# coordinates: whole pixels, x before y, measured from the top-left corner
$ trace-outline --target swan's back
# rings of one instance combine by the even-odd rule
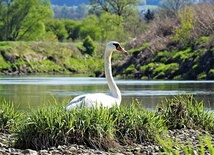
[[[102,106],[103,107],[110,108],[116,105],[119,105],[120,103],[120,101],[119,101],[115,98],[113,96],[101,93],[97,93],[93,94],[89,94],[81,95],[76,97],[72,100],[70,102],[66,107],[66,110],[71,110],[77,108],[77,109],[82,108],[98,108]]]

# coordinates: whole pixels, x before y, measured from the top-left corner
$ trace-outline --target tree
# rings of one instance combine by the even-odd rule
[[[99,26],[99,18],[95,15],[91,15],[87,16],[84,20],[83,18],[80,29],[80,38],[83,39],[87,37],[88,35],[94,40],[100,40],[101,38],[101,30]]]
[[[67,32],[68,36],[67,39],[74,40],[78,39],[79,37],[80,39],[80,30],[82,23],[81,25],[81,21],[69,20],[64,20],[63,23],[64,21],[65,28]]]
[[[109,39],[110,39],[110,40],[114,38],[114,40],[120,40],[119,35],[120,37],[123,33],[124,35],[123,29],[123,25],[119,23],[121,22],[119,21],[122,21],[122,17],[118,16],[119,15],[113,14],[113,15],[109,13],[104,13],[100,15],[99,22],[99,26],[101,33],[101,41],[104,42]],[[118,34],[119,32],[120,34],[120,35]]]
[[[128,12],[132,5],[135,5],[137,1],[135,0],[89,0],[90,4],[92,7],[93,8],[89,11],[92,13],[99,14],[103,12],[107,12],[117,14],[119,16],[125,16],[129,13]]]
[[[194,23],[195,25],[196,21],[194,17],[194,12],[193,8],[189,7],[186,7],[184,8],[180,10],[179,9],[178,15],[181,25],[180,27],[176,28],[176,30],[175,35],[173,39],[183,45],[187,45],[192,40],[191,36],[191,32],[192,32],[194,28]]]
[[[145,21],[148,23],[152,20],[154,19],[154,13],[149,9],[148,9],[144,16]]]
[[[56,35],[59,41],[63,41],[63,40],[67,39],[68,35],[68,34],[65,28],[63,21],[56,19],[51,19],[53,20],[48,20],[46,23],[46,30],[47,32],[51,32]]]
[[[140,34],[141,34],[147,30],[148,28],[147,29],[148,24],[147,24],[144,22],[143,22],[141,17],[140,14],[135,11],[133,11],[131,15],[126,18],[125,17],[123,22],[124,32],[122,32],[123,35],[125,31],[126,33],[126,37],[123,38],[126,39],[134,38]]]
[[[43,25],[44,20],[53,16],[49,1],[47,0],[27,0],[29,1],[21,0],[6,0],[4,1],[0,1],[0,9],[1,7],[0,16],[0,40],[23,40],[27,38],[34,39],[38,40],[38,36],[42,37],[42,33],[44,33],[44,23]]]

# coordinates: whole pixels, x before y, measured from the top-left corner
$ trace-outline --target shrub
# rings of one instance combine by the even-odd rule
[[[83,45],[85,48],[86,49],[85,52],[86,53],[92,56],[94,53],[96,48],[95,44],[91,38],[92,37],[88,36],[83,40]]]

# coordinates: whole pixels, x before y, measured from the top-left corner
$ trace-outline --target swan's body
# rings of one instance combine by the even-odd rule
[[[95,108],[100,107],[100,106],[109,108],[113,106],[118,105],[119,107],[122,98],[121,97],[121,93],[119,89],[114,81],[112,74],[111,67],[111,58],[113,51],[127,52],[120,46],[119,42],[111,41],[106,46],[104,58],[105,72],[105,74],[109,89],[110,89],[110,94],[97,93],[91,94],[86,94],[75,97],[72,101],[71,99],[70,103],[65,107],[67,111],[75,108],[90,108],[94,107]]]

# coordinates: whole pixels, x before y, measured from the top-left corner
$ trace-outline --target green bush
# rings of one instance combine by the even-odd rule
[[[83,46],[84,46],[86,50],[85,49],[85,53],[91,55],[91,57],[94,53],[96,49],[96,46],[94,42],[91,38],[92,37],[88,36],[83,40]]]

